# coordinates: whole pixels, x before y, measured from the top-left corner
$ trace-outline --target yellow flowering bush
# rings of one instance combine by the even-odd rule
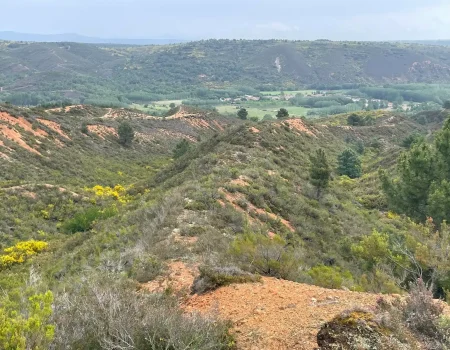
[[[12,265],[25,262],[27,258],[40,252],[48,248],[48,243],[41,241],[29,240],[31,241],[25,241],[19,242],[15,245],[11,247],[4,249],[4,254],[0,256],[0,267],[8,267]]]
[[[95,196],[102,198],[111,198],[120,202],[121,203],[125,203],[129,201],[129,196],[127,196],[125,187],[119,184],[113,187],[97,185],[92,188],[87,189],[88,192],[91,192],[95,194]]]

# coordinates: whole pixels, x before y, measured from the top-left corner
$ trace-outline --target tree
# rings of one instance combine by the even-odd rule
[[[310,173],[311,183],[316,187],[317,191],[317,198],[319,198],[323,190],[328,187],[331,174],[331,172],[325,153],[322,148],[316,151],[315,155],[311,155],[310,158],[311,165],[310,168]]]
[[[277,116],[277,118],[280,119],[284,119],[289,117],[289,113],[286,108],[282,108],[278,111]]]
[[[134,131],[129,123],[125,122],[123,122],[118,126],[119,143],[123,145],[124,146],[130,146],[134,138]]]
[[[170,103],[169,107],[172,109],[174,109],[176,106],[176,104],[174,103]]]
[[[266,114],[264,115],[262,120],[272,120],[275,119],[271,116],[273,115],[268,114]]]
[[[338,171],[339,175],[345,175],[353,179],[361,176],[362,172],[360,159],[354,151],[350,149],[347,149],[338,156]]]
[[[245,108],[241,108],[238,112],[237,114],[240,119],[245,120],[246,120],[248,116],[248,112]]]
[[[175,159],[179,158],[189,151],[189,150],[191,146],[189,142],[185,139],[184,139],[178,143],[175,148],[173,152],[173,156]]]
[[[411,150],[401,155],[398,165],[398,180],[394,181],[389,177],[385,171],[380,171],[383,189],[388,199],[389,205],[397,212],[404,213],[414,219],[424,221],[427,216],[427,211],[429,191],[436,173],[435,169],[436,165],[435,158],[431,149],[425,142],[418,144],[413,144]]]
[[[444,102],[443,107],[443,108],[448,110],[449,108],[450,110],[450,100],[448,100]]]

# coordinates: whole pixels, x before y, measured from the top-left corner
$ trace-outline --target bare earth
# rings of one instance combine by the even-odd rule
[[[381,295],[366,293],[360,293],[341,290],[332,290],[273,278],[263,277],[259,283],[247,284],[237,284],[221,288],[203,295],[188,295],[189,291],[197,271],[197,264],[190,266],[178,261],[174,261],[169,264],[167,276],[141,286],[151,292],[162,292],[168,288],[180,296],[180,302],[183,309],[188,313],[195,312],[217,315],[221,318],[229,320],[233,323],[233,333],[236,338],[238,350],[312,350],[317,347],[316,336],[322,324],[330,320],[335,316],[344,311],[358,306],[367,309],[373,308]]]

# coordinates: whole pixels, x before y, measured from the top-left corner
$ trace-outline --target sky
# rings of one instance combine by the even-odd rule
[[[106,38],[143,38],[147,39],[166,38],[187,39],[191,40],[213,38],[269,39],[273,38],[303,40],[327,39],[334,40],[401,40],[450,39],[450,0],[303,0],[117,0],[0,0],[2,19],[0,23],[0,31],[11,31],[38,34],[51,34],[74,33],[87,36]]]

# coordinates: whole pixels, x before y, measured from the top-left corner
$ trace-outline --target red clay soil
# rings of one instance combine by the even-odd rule
[[[7,113],[3,112],[0,112],[0,121],[5,122],[10,125],[13,126],[18,126],[22,128],[26,131],[31,133],[35,136],[40,137],[45,137],[49,135],[43,130],[39,129],[33,129],[32,124],[28,121],[26,120],[22,117],[16,118]]]
[[[312,129],[308,128],[303,122],[301,119],[289,119],[285,121],[282,123],[286,125],[291,129],[293,129],[307,134],[312,136],[316,136]]]
[[[16,143],[23,148],[31,152],[36,154],[41,155],[41,153],[31,147],[23,140],[22,136],[18,131],[14,129],[10,129],[8,126],[0,124],[0,136],[2,136]]]
[[[366,293],[359,293],[340,290],[333,290],[281,280],[263,277],[261,283],[231,285],[203,295],[195,295],[185,301],[183,307],[186,312],[199,312],[203,314],[219,314],[219,317],[232,321],[233,325],[232,333],[235,335],[238,349],[245,350],[312,350],[317,347],[316,336],[322,324],[330,320],[335,316],[344,311],[358,306],[368,308],[375,306],[378,295]]]
[[[70,140],[70,138],[67,134],[62,131],[61,126],[61,125],[53,121],[42,119],[38,118],[37,121],[38,121],[42,124],[45,125],[52,130],[57,133],[61,136],[69,140]]]
[[[171,261],[168,266],[166,276],[162,276],[151,282],[141,285],[142,289],[157,293],[161,293],[170,290],[179,296],[182,309],[187,313],[198,312],[205,315],[211,314],[232,322],[232,332],[236,339],[238,350],[312,350],[317,347],[316,336],[322,324],[330,320],[342,312],[351,308],[360,307],[371,309],[376,305],[376,301],[381,295],[340,290],[332,290],[273,278],[263,277],[260,282],[256,283],[230,285],[202,295],[190,295],[189,292],[198,270],[198,264],[189,265],[179,261]]]

